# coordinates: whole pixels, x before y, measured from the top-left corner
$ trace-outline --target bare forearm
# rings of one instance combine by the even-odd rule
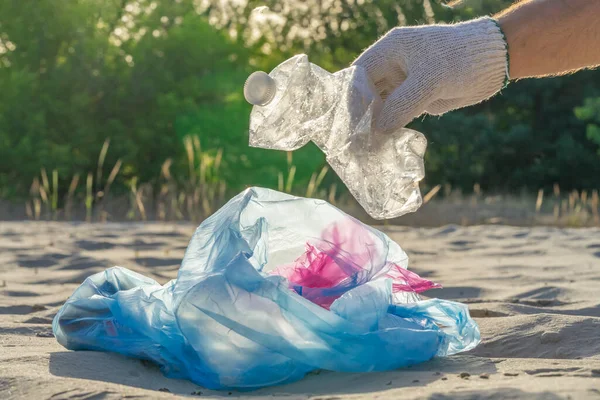
[[[552,75],[560,75],[580,69],[600,65],[600,0],[524,0],[496,16],[508,41],[510,63],[509,67],[511,79]]]

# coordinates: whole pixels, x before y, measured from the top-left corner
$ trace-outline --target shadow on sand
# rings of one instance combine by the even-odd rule
[[[86,351],[71,352],[71,351],[51,353],[49,368],[52,375],[64,377],[108,382],[150,390],[168,389],[172,393],[186,395],[197,394],[229,397],[233,395],[254,396],[291,396],[312,397],[317,396],[334,399],[336,395],[376,393],[398,388],[421,387],[441,379],[447,379],[450,375],[454,380],[462,372],[468,371],[476,380],[481,373],[494,374],[497,370],[496,365],[490,359],[463,355],[437,359],[415,366],[394,371],[370,373],[340,373],[325,371],[310,372],[303,380],[288,385],[266,388],[251,392],[238,393],[206,390],[189,381],[166,378],[156,365],[145,361],[129,358],[116,354]]]

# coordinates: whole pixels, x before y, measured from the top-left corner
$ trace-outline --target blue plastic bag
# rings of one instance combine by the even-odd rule
[[[251,188],[238,195],[198,227],[189,244],[176,279],[163,286],[153,280],[127,269],[116,267],[90,277],[74,292],[53,320],[53,329],[59,343],[69,349],[108,351],[157,362],[168,377],[189,379],[207,388],[247,390],[295,381],[314,369],[355,372],[390,370],[471,349],[480,341],[479,329],[463,304],[436,299],[422,300],[417,293],[438,286],[406,270],[408,258],[402,249],[381,232],[363,224],[324,201],[300,198],[261,188]]]

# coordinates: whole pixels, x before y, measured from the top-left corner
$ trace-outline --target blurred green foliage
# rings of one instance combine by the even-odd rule
[[[266,0],[262,1],[178,0],[35,0],[3,0],[0,4],[0,195],[11,197],[26,195],[33,178],[43,169],[56,171],[64,188],[74,174],[93,172],[104,140],[112,139],[105,165],[114,165],[117,159],[124,161],[113,191],[123,190],[130,180],[153,183],[159,179],[162,163],[172,158],[174,172],[188,168],[182,139],[188,135],[198,136],[204,152],[224,151],[221,173],[229,188],[238,190],[247,185],[277,186],[278,173],[286,168],[286,154],[247,147],[247,131],[250,108],[244,101],[241,91],[246,76],[255,69],[269,70],[285,59],[303,51],[312,61],[333,72],[348,65],[361,51],[394,26],[456,21],[493,13],[511,4],[508,0],[466,1],[460,7],[450,8],[435,0]],[[600,188],[600,164],[597,153],[600,146],[600,73],[588,71],[570,76],[514,83],[489,102],[439,117],[426,117],[410,125],[428,135],[427,181],[433,184],[448,183],[467,189],[479,182],[484,189],[508,191],[547,186],[557,183],[567,188]],[[295,153],[296,183],[303,186],[324,163],[323,155],[311,144]],[[269,6],[269,11],[252,12],[258,6]]]
[[[600,157],[600,97],[596,97],[594,98],[587,98],[582,106],[575,109],[575,114],[578,119],[585,121],[588,123],[586,130],[587,138],[599,146],[598,153]]]

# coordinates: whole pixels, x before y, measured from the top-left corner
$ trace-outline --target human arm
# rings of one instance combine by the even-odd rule
[[[397,130],[421,114],[441,115],[449,111],[482,102],[495,94],[511,79],[562,74],[575,70],[600,64],[600,0],[524,0],[492,18],[487,17],[452,25],[431,25],[395,28],[360,55],[353,64],[365,68],[385,103],[376,120],[376,129],[385,132]]]
[[[600,1],[594,0],[531,0],[518,3],[495,16],[504,32],[508,44],[510,65],[509,70],[511,79],[560,75],[581,69],[600,65]]]

